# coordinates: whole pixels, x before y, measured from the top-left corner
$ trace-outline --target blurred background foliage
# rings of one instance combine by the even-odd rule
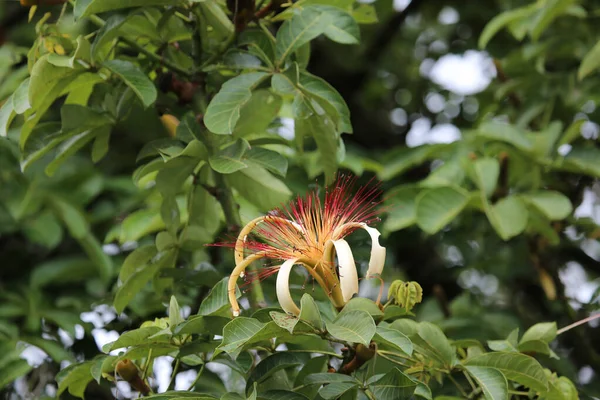
[[[593,0],[499,0],[483,2],[404,0],[354,3],[354,16],[360,23],[360,45],[343,45],[322,36],[311,41],[307,70],[336,88],[349,107],[353,133],[342,135],[343,142],[327,149],[343,171],[357,175],[362,183],[374,178],[382,181],[384,212],[380,226],[388,255],[384,278],[418,281],[424,290],[424,302],[416,308],[417,320],[436,322],[450,339],[501,340],[517,327],[522,331],[537,322],[556,321],[560,328],[590,315],[599,308],[600,239],[598,95],[600,52],[597,48],[599,7]],[[1,130],[8,126],[7,138],[0,138],[0,310],[0,384],[3,395],[35,398],[56,393],[55,375],[70,362],[93,359],[102,345],[147,320],[162,317],[173,293],[186,313],[195,312],[211,288],[232,270],[231,253],[202,245],[226,239],[237,221],[220,217],[219,204],[210,192],[221,183],[206,165],[197,170],[181,159],[202,152],[189,144],[203,133],[194,132],[194,117],[186,114],[190,103],[207,102],[236,71],[220,67],[240,54],[227,53],[198,83],[156,68],[151,57],[139,61],[159,89],[155,105],[146,108],[123,82],[107,79],[71,87],[67,98],[54,102],[23,144],[21,130],[36,114],[19,115],[8,125],[7,100],[18,115],[34,105],[23,87],[33,63],[44,54],[62,55],[78,51],[78,34],[95,43],[98,60],[115,51],[110,28],[85,37],[99,28],[89,19],[74,20],[69,7],[61,17],[60,31],[54,24],[62,6],[41,6],[28,24],[28,9],[11,0],[0,3],[0,74]],[[322,143],[299,142],[296,108],[284,95],[282,101],[264,89],[253,93],[252,106],[242,110],[236,136],[280,155],[259,173],[223,172],[212,159],[210,167],[225,174],[228,184],[234,187],[242,223],[319,184],[332,168],[319,156]],[[544,365],[574,381],[582,397],[600,397],[600,334],[592,322],[562,334],[551,346],[560,359],[538,355]],[[178,43],[187,55],[193,33],[178,18],[160,22],[160,32],[150,34],[148,23],[161,17],[155,8],[120,24],[118,12],[106,14],[128,40],[162,51],[161,56],[185,71],[189,61],[167,43]],[[124,281],[123,260],[135,248],[168,253],[167,267],[117,305],[117,277]],[[200,45],[210,58],[225,39],[216,29]],[[88,124],[96,136],[80,142],[59,135]],[[354,238],[357,259],[368,259],[368,236],[357,233]],[[174,133],[165,128],[160,115],[175,114],[182,122]],[[275,304],[274,279],[263,282],[267,304]],[[106,386],[89,385],[89,398],[108,398]],[[206,387],[223,385],[215,372],[206,372]],[[118,48],[121,59],[136,59],[136,49]],[[378,289],[367,282],[361,285],[361,294],[374,297]],[[95,105],[94,113],[84,114],[80,104]],[[192,173],[202,186],[185,179]],[[177,209],[177,221],[169,220],[172,209]],[[39,96],[52,90],[49,83]]]

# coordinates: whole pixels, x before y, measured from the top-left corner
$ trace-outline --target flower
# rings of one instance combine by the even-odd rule
[[[300,310],[291,297],[289,286],[289,278],[292,267],[296,265],[302,265],[327,294],[334,305],[340,310],[358,291],[358,274],[351,248],[344,238],[358,229],[365,229],[372,239],[370,260],[366,278],[378,277],[384,266],[386,251],[379,243],[380,232],[368,225],[376,219],[379,190],[378,187],[362,187],[355,193],[350,193],[354,183],[354,178],[341,175],[330,189],[326,190],[324,201],[320,199],[318,192],[314,190],[305,197],[299,197],[287,206],[273,211],[267,215],[250,221],[241,231],[237,239],[233,245],[236,265],[230,277],[228,285],[228,293],[234,316],[239,316],[240,310],[235,293],[237,278],[245,276],[245,270],[251,263],[260,259],[271,259],[284,261],[276,267],[266,267],[252,277],[262,279],[277,272],[276,292],[278,300],[283,310],[297,316]]]

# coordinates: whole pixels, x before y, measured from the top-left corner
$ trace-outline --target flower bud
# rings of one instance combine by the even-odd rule
[[[170,137],[175,137],[176,135],[176,131],[179,124],[179,120],[174,116],[169,114],[165,114],[160,117],[160,119],[163,125],[166,129]]]

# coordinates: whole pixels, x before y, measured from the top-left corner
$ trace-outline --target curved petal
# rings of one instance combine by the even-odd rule
[[[289,223],[301,232],[303,232],[302,226],[293,221],[285,219],[279,217],[267,216],[259,217],[254,219],[247,224],[245,226],[240,232],[236,241],[234,249],[234,255],[235,263],[238,264],[243,261],[244,257],[244,246],[249,234],[259,225],[268,219],[277,219]],[[245,275],[243,271],[240,275],[241,279]]]
[[[353,255],[349,245],[344,239],[332,241],[335,248],[338,260],[339,270],[339,277],[343,299],[346,303],[351,299],[354,294],[358,293],[358,275]]]
[[[285,312],[293,314],[297,316],[300,312],[300,310],[294,302],[291,296],[289,288],[289,278],[291,270],[295,263],[296,263],[297,259],[290,259],[281,264],[277,277],[276,285],[276,289],[277,297],[281,307]]]
[[[240,310],[236,295],[236,287],[237,279],[242,276],[244,270],[253,262],[261,258],[264,258],[265,255],[261,253],[257,253],[247,257],[240,263],[236,265],[229,278],[228,283],[228,296],[230,303],[232,306],[233,316],[236,317],[240,315]]]
[[[365,223],[361,223],[361,227],[370,235],[372,240],[371,253],[368,269],[366,275],[367,278],[373,277],[375,275],[380,275],[384,267],[386,255],[386,248],[380,245],[379,242],[380,233],[377,229],[370,227]]]

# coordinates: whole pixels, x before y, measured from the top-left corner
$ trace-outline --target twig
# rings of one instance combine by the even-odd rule
[[[120,36],[119,39],[130,47],[136,50],[162,65],[168,69],[181,75],[187,78],[190,78],[194,75],[189,71],[184,70],[169,61],[164,59],[158,55],[146,49],[142,46],[137,43],[133,40]],[[102,27],[107,23],[102,19],[94,14],[89,16],[90,21],[99,27]],[[69,3],[74,6],[74,1],[70,0]]]
[[[464,398],[469,398],[469,397],[460,384],[452,377],[450,373],[449,372],[448,377],[451,381],[457,388],[461,394]]]
[[[474,391],[478,388],[477,387],[472,379],[467,372],[463,370],[464,371],[462,371],[465,377],[469,383],[473,391]]]
[[[557,331],[557,335],[559,335],[571,329],[596,319],[600,318],[600,313],[596,313],[598,314],[593,315],[562,328]]]
[[[328,355],[339,359],[343,359],[344,357],[334,352],[325,351],[321,350],[310,350],[300,349],[297,349],[293,350],[287,350],[284,352],[291,353],[295,353],[293,352],[300,353],[317,353],[319,354]]]
[[[406,364],[394,359],[391,357],[387,356],[384,354],[378,351],[377,354],[383,358],[393,363],[400,365],[404,367],[408,367],[410,366]]]
[[[168,388],[168,390],[173,390],[175,387],[176,380],[176,376],[178,372],[180,364],[180,359],[177,359],[174,367],[172,372]]]
[[[206,363],[203,363],[201,367],[198,372],[196,377],[189,387],[188,390],[188,391],[192,391],[199,380],[200,379],[205,367]]]

